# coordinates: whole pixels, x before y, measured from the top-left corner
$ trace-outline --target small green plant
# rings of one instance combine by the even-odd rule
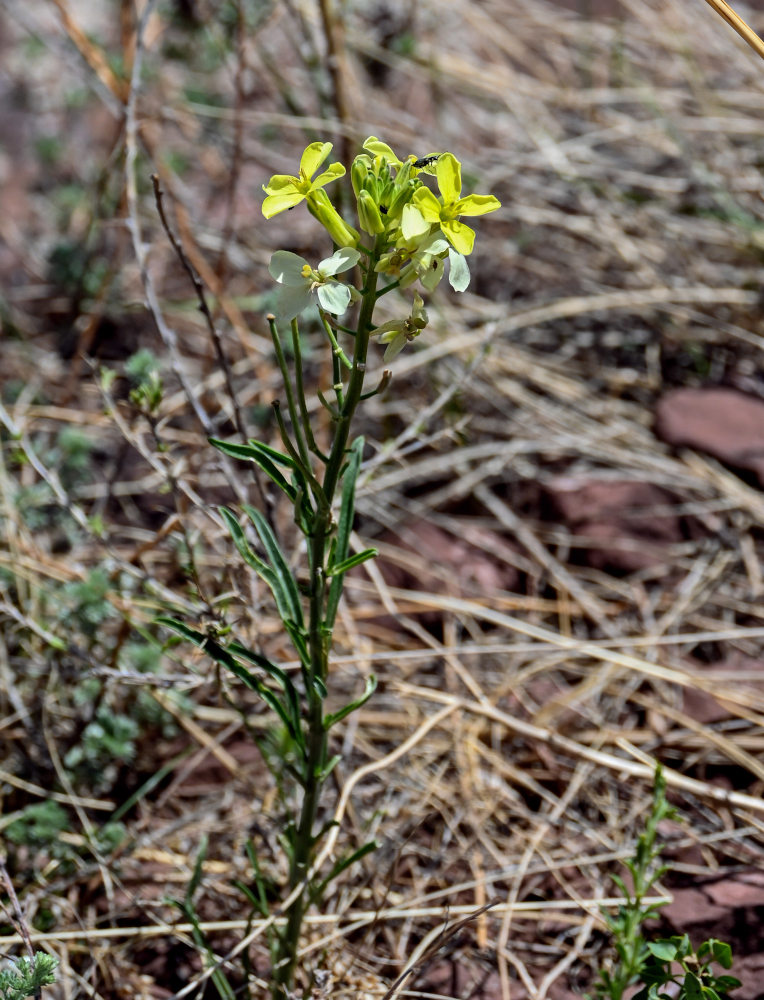
[[[343,217],[324,189],[347,172],[337,161],[318,173],[332,150],[331,143],[313,142],[304,150],[297,175],[275,175],[266,186],[263,213],[267,219],[302,204],[327,231],[334,245],[333,254],[315,264],[285,249],[272,254],[269,271],[279,286],[275,314],[267,318],[282,380],[287,413],[274,404],[282,448],[252,439],[246,443],[211,442],[227,456],[254,463],[276,485],[293,509],[293,519],[305,541],[308,583],[300,583],[267,516],[259,510],[245,505],[245,518],[225,507],[220,512],[240,556],[268,585],[301,666],[299,681],[257,651],[167,617],[159,620],[198,646],[260,696],[275,713],[280,731],[263,748],[264,758],[275,775],[289,818],[279,837],[288,861],[284,923],[273,926],[271,988],[274,1000],[288,998],[295,978],[299,939],[306,911],[320,902],[331,880],[376,846],[370,842],[340,858],[327,870],[315,870],[322,843],[333,825],[320,818],[323,789],[339,758],[330,751],[331,729],[370,698],[377,682],[370,676],[362,694],[344,706],[327,708],[332,691],[328,663],[345,573],[377,554],[374,549],[351,553],[356,480],[362,463],[364,440],[350,434],[360,403],[389,386],[391,373],[385,370],[375,388],[365,391],[371,341],[385,346],[384,362],[394,357],[429,325],[423,296],[432,292],[446,273],[453,289],[463,291],[471,280],[466,258],[472,251],[476,233],[460,219],[485,214],[501,207],[492,195],[462,194],[461,162],[450,152],[399,158],[388,145],[371,136],[349,168],[359,227],[355,229]],[[317,446],[306,389],[298,316],[315,306],[334,367],[330,400],[319,389],[316,396],[331,418],[331,440],[326,451]],[[410,289],[414,295],[397,317],[376,325],[373,314],[381,297]],[[253,912],[262,915],[270,889],[253,852],[249,852],[254,871]],[[281,338],[284,327],[292,331],[288,347]],[[340,277],[353,273],[361,277],[356,283]],[[343,319],[352,309],[353,321]]]
[[[639,985],[643,987],[636,993],[629,991],[634,1000],[727,1000],[728,991],[741,985],[738,979],[724,974],[716,975],[711,968],[715,962],[727,971],[732,966],[732,954],[729,944],[710,938],[694,950],[687,935],[650,941],[645,935],[644,923],[655,917],[664,901],[646,902],[647,896],[671,866],[658,863],[662,847],[657,838],[659,823],[676,816],[676,811],[666,800],[666,780],[659,766],[655,774],[652,807],[643,832],[639,835],[634,856],[624,863],[631,877],[631,889],[619,875],[611,876],[624,899],[615,915],[605,914],[616,957],[610,968],[601,969],[594,991],[595,1000],[621,1000],[629,988]]]
[[[130,381],[131,387],[129,397],[133,405],[149,414],[153,414],[161,402],[163,394],[163,385],[159,370],[159,361],[152,352],[147,349],[142,349],[129,358],[125,366],[125,373]]]
[[[695,952],[686,934],[646,944],[649,952],[640,976],[646,986],[635,995],[634,1000],[715,1000],[728,1000],[729,991],[742,985],[739,979],[729,975],[714,973],[712,966],[715,962],[727,971],[732,965],[732,953],[729,944],[713,938],[705,940]],[[670,993],[664,988],[672,986]]]
[[[59,835],[70,827],[70,818],[65,808],[53,800],[49,799],[42,802],[32,804],[24,809],[20,816],[8,825],[4,832],[6,840],[15,845],[22,845],[36,849],[43,848],[50,849],[53,854],[60,854]]]
[[[21,957],[15,960],[11,960],[9,966],[0,970],[0,1000],[25,1000],[29,997],[39,998],[43,987],[56,982],[55,971],[58,965],[58,959],[44,952],[37,951],[33,958]]]

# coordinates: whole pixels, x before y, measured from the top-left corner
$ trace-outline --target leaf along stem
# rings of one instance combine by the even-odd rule
[[[338,409],[327,406],[334,415],[334,435],[321,486],[325,502],[315,512],[308,541],[309,563],[309,611],[308,634],[309,664],[307,690],[307,751],[302,770],[304,792],[291,850],[289,881],[290,892],[304,882],[312,864],[320,838],[314,832],[323,786],[328,775],[328,737],[321,691],[325,689],[332,635],[332,623],[329,616],[326,566],[330,539],[336,528],[331,509],[346,466],[348,445],[353,417],[362,398],[369,341],[373,327],[372,318],[377,295],[378,274],[374,269],[383,243],[378,236],[366,270],[354,343],[354,351],[346,391],[336,388]],[[305,913],[315,893],[315,887],[305,886],[288,910],[286,925],[279,938],[276,963],[272,973],[272,995],[275,1000],[286,1000],[294,977],[301,929]],[[297,429],[296,408],[284,361],[282,369],[293,426]],[[347,360],[339,350],[328,322],[321,316],[334,347],[335,380],[339,383],[338,360]],[[303,385],[300,376],[296,382],[299,405],[306,420]],[[283,354],[274,323],[272,331],[280,368]]]

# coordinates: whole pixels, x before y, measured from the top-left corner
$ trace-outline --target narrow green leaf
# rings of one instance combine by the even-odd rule
[[[350,855],[337,861],[329,873],[311,892],[311,898],[314,903],[319,902],[329,884],[344,871],[357,861],[361,860],[365,856],[378,849],[379,844],[375,841],[369,841]]]
[[[156,622],[170,628],[207,653],[212,659],[236,673],[242,669],[233,656],[213,638],[195,629],[176,619],[160,616],[155,619]]]
[[[345,573],[352,568],[378,555],[378,549],[374,548],[369,548],[353,555],[343,560],[342,562],[331,565],[327,572],[327,576],[332,577]]]
[[[342,564],[348,557],[349,541],[353,525],[356,481],[359,473],[364,443],[363,437],[358,437],[349,448],[349,459],[344,472],[341,504],[339,514],[334,557],[336,564]],[[333,629],[343,585],[343,577],[341,573],[336,573],[332,577],[329,589],[325,622],[327,629]]]
[[[295,463],[292,457],[262,442],[250,438],[249,445],[261,454],[271,459],[275,462],[287,468],[294,469]]]
[[[227,442],[210,437],[208,442],[231,457],[246,460],[253,460],[257,461],[259,457],[264,456],[277,463],[289,468],[295,467],[291,457],[259,441],[252,439],[245,445],[232,442]]]
[[[265,658],[248,650],[239,643],[232,643],[231,650],[235,647],[238,654],[247,657],[282,683],[287,697],[286,706],[265,684],[239,663],[231,652],[209,637],[176,620],[168,618],[159,618],[155,620],[173,629],[203,650],[214,660],[225,667],[236,676],[249,688],[257,693],[279,716],[293,739],[304,751],[304,741],[300,726],[300,712],[296,692],[288,677],[277,667]]]
[[[341,755],[334,755],[324,766],[317,771],[316,776],[323,783],[329,776],[336,766],[342,759]]]
[[[275,535],[263,514],[252,506],[245,504],[243,508],[253,523],[263,545],[276,579],[276,589],[272,588],[283,620],[289,618],[301,627],[303,623],[303,613],[297,584],[278,543]]]
[[[192,925],[192,936],[199,951],[204,953],[206,966],[214,969],[210,975],[221,1000],[236,1000],[236,996],[223,970],[217,966],[217,957],[210,946],[201,926],[198,915],[192,901],[188,897],[185,903],[170,901],[180,909]]]
[[[288,732],[291,738],[302,747],[302,734],[299,729],[295,729],[293,720],[289,712],[277,696],[265,685],[261,684],[259,693],[265,702],[274,710],[281,720]]]
[[[248,838],[246,844],[245,850],[251,866],[254,881],[257,892],[257,895],[248,890],[250,897],[253,901],[253,905],[257,908],[262,916],[267,918],[269,915],[268,896],[267,898],[268,886],[262,871],[259,859],[252,839]]]
[[[252,908],[258,912],[262,917],[268,917],[268,910],[263,911],[259,900],[248,885],[237,879],[234,879],[231,884],[243,894]]]
[[[360,697],[337,712],[327,715],[324,719],[324,729],[328,731],[335,724],[340,721],[367,702],[377,688],[377,680],[376,676],[372,674],[367,678],[366,685],[364,692]]]
[[[295,729],[299,731],[300,727],[300,714],[299,699],[296,688],[284,670],[272,663],[264,657],[250,650],[235,640],[229,647],[231,652],[259,666],[278,682],[285,694],[290,707],[290,711]]]
[[[234,458],[254,461],[262,470],[288,497],[294,503],[297,493],[295,486],[291,484],[277,467],[277,463],[295,470],[295,464],[291,457],[280,452],[260,442],[253,440],[246,445],[229,442],[224,442],[213,438],[209,438],[210,443],[224,453]]]
[[[286,626],[288,620],[294,620],[304,632],[302,610],[296,583],[279,548],[277,541],[265,518],[252,507],[245,505],[246,512],[255,525],[271,564],[271,566],[254,553],[246,538],[245,534],[232,511],[224,507],[218,508],[225,520],[238,551],[244,559],[268,585],[274,596],[279,614]]]
[[[300,627],[291,621],[284,620],[284,625],[297,652],[304,670],[310,667],[310,654],[307,642],[307,636],[304,627]]]
[[[272,568],[253,551],[234,513],[226,507],[219,507],[220,512],[225,521],[235,545],[241,556],[261,577],[273,591],[276,580],[276,575]]]
[[[179,764],[194,752],[193,745],[172,757],[169,762],[155,772],[113,812],[109,818],[109,823],[116,823],[132,809],[134,805],[146,796],[170,774],[174,771]]]
[[[203,864],[206,857],[208,842],[207,836],[205,834],[201,840],[199,850],[195,862],[191,878],[188,883],[185,896],[186,906],[192,906],[193,899],[200,885],[203,873]]]
[[[177,619],[165,616],[159,616],[155,619],[155,623],[163,625],[171,629],[190,641],[198,645],[197,638],[203,634],[191,628],[185,623]]]

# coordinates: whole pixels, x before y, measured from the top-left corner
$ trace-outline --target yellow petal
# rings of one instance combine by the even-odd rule
[[[262,207],[263,214],[266,219],[270,219],[275,215],[296,205],[304,199],[304,195],[294,190],[293,192],[284,194],[269,195],[264,201]]]
[[[291,175],[273,175],[268,184],[263,186],[263,190],[268,194],[281,194],[286,193],[286,190],[291,189],[297,190],[297,185],[300,183],[299,178]]]
[[[457,252],[465,256],[470,254],[474,246],[475,232],[465,224],[458,221],[450,221],[441,223],[442,231],[449,240]]]
[[[441,155],[437,162],[436,173],[438,185],[445,204],[449,204],[456,201],[460,198],[462,184],[461,179],[461,165],[454,155],[448,152]]]
[[[326,171],[322,172],[312,183],[311,188],[315,190],[317,188],[322,187],[334,180],[344,175],[346,171],[344,166],[337,161],[329,166]]]
[[[459,200],[454,207],[454,214],[459,215],[478,216],[495,211],[502,206],[498,199],[490,195],[470,195]]]
[[[327,158],[333,147],[331,143],[318,141],[311,144],[306,148],[302,155],[300,163],[300,173],[310,178],[320,166]]]
[[[441,213],[442,205],[432,191],[425,187],[420,187],[414,193],[411,200],[427,222],[439,222]]]

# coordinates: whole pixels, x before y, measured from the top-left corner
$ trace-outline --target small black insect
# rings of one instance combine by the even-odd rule
[[[413,166],[417,169],[423,169],[437,161],[442,154],[440,153],[434,153],[418,159],[414,161]]]

